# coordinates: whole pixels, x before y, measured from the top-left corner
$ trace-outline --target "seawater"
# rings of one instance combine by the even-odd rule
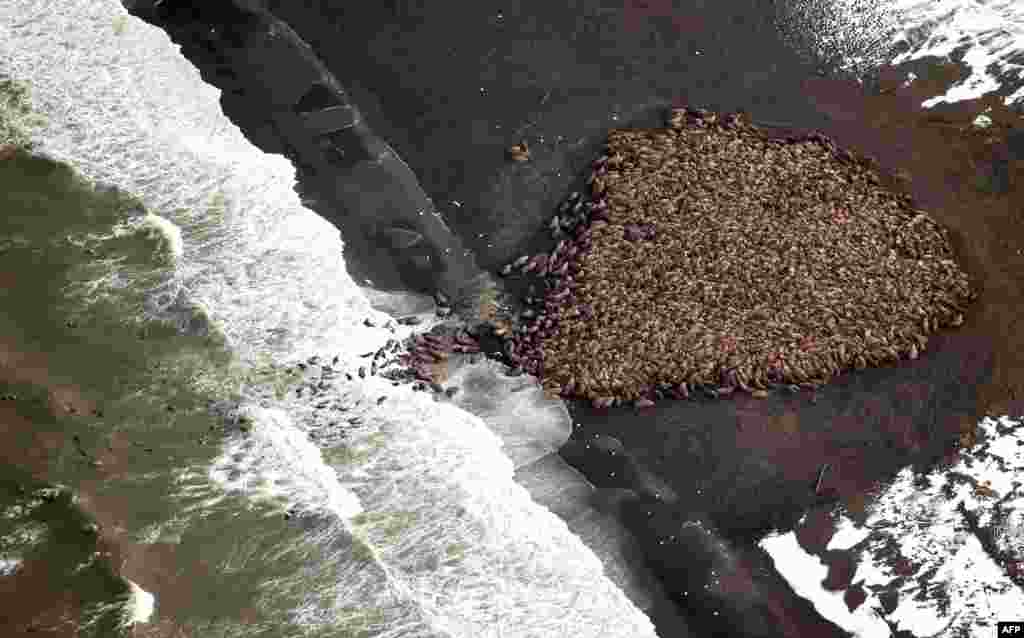
[[[775,4],[780,31],[798,48],[817,60],[860,76],[869,76],[874,69],[885,64],[896,65],[929,58],[957,61],[965,67],[967,75],[943,93],[922,102],[924,108],[981,97],[990,92],[998,92],[1007,107],[1024,109],[1024,4],[1016,0],[830,0],[822,2],[803,0],[784,0]],[[910,72],[906,81],[912,82],[917,78]]]
[[[347,381],[365,352],[413,331],[375,310],[344,269],[342,238],[332,226],[299,203],[294,170],[286,159],[256,150],[220,111],[218,97],[161,31],[129,16],[117,0],[20,0],[0,5],[0,75],[25,95],[0,113],[6,140],[17,137],[35,153],[1,163],[0,270],[15,274],[2,319],[8,345],[45,359],[46,372],[8,380],[5,390],[17,394],[17,413],[38,428],[77,437],[75,446],[63,442],[36,470],[72,508],[77,506],[103,524],[102,536],[142,562],[125,561],[104,573],[114,598],[94,601],[82,635],[110,635],[111,627],[146,626],[204,636],[654,636],[652,623],[606,575],[596,555],[513,480],[513,471],[554,452],[572,429],[565,410],[532,391],[515,393],[496,367],[485,363],[474,372],[479,390],[499,397],[460,400],[497,425],[497,435],[480,416],[377,377]],[[313,397],[295,392],[305,371],[296,364],[314,361],[337,371]],[[314,441],[324,401],[343,409],[327,442]],[[6,572],[40,552],[28,541],[1,556]],[[145,561],[169,554],[173,576],[153,576]],[[90,410],[61,410],[47,384]],[[103,561],[91,556],[69,558],[68,573]]]

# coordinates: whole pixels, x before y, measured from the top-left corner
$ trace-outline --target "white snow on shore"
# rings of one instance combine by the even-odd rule
[[[827,549],[853,551],[857,565],[851,584],[862,586],[868,598],[853,612],[849,611],[840,592],[825,591],[821,586],[827,570],[820,560],[799,547],[794,532],[766,537],[760,545],[771,554],[779,570],[799,594],[810,600],[824,617],[861,638],[889,637],[889,630],[882,617],[916,636],[969,636],[981,638],[995,635],[995,621],[1016,619],[1024,605],[1024,591],[1011,580],[1002,562],[1024,559],[1024,521],[1020,512],[1024,501],[1021,476],[1024,469],[1024,425],[1004,417],[984,420],[979,427],[984,437],[952,467],[926,475],[926,485],[906,468],[867,505],[868,519],[860,526],[842,513]],[[974,524],[994,532],[995,550],[1004,554],[997,563],[974,530]],[[884,592],[896,593],[898,602],[892,613],[884,613],[880,596]],[[900,577],[909,566],[913,575]]]

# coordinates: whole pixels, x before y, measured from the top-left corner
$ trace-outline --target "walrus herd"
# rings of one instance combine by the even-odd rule
[[[501,270],[503,277],[519,273],[541,278],[544,293],[525,300],[525,308],[497,326],[508,360],[542,379],[545,389],[567,398],[589,399],[599,408],[626,402],[645,408],[662,398],[685,398],[694,391],[713,398],[741,391],[763,398],[774,388],[816,387],[844,370],[918,358],[936,329],[961,325],[966,306],[976,297],[964,272],[956,264],[947,231],[915,206],[911,198],[886,186],[876,162],[842,149],[824,135],[772,137],[737,113],[724,116],[702,109],[672,109],[666,129],[611,131],[604,154],[593,163],[588,196],[575,193],[560,205],[550,227],[555,246],[547,253],[521,257]]]

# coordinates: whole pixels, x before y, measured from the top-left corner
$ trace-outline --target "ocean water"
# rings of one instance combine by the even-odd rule
[[[898,65],[910,61],[932,57],[960,62],[969,70],[967,76],[944,93],[925,100],[921,106],[929,108],[941,103],[972,99],[995,91],[1006,106],[1024,108],[1024,5],[1016,0],[784,0],[776,3],[778,27],[793,44],[811,58],[858,75],[869,75],[873,69],[884,64]]]
[[[460,401],[484,417],[375,376],[347,381],[363,361],[357,356],[413,331],[376,311],[345,271],[339,232],[301,204],[294,191],[295,171],[285,158],[259,152],[220,111],[217,90],[206,85],[163,32],[129,16],[117,1],[63,3],[22,1],[0,5],[0,73],[27,89],[28,105],[41,119],[12,124],[45,159],[19,157],[4,163],[4,271],[18,272],[4,324],[14,346],[45,357],[48,379],[93,408],[51,420],[49,428],[78,432],[77,445],[42,463],[49,482],[74,486],[74,502],[99,522],[106,538],[137,553],[143,565],[159,552],[170,552],[182,576],[159,581],[164,595],[124,576],[122,625],[147,624],[162,631],[175,627],[200,635],[503,636],[654,636],[650,620],[607,575],[598,557],[512,478],[515,469],[550,455],[570,434],[567,411],[530,388],[514,388],[491,363],[464,364],[472,378]],[[10,384],[20,411],[43,423],[45,408],[30,398],[35,380]],[[473,387],[491,393],[508,386],[498,399],[473,400]],[[20,556],[11,551],[4,570],[16,570]],[[317,386],[302,394],[303,377]]]
[[[171,552],[184,575],[154,579],[153,593],[146,590],[145,571],[113,573],[91,554],[65,557],[81,584],[110,594],[80,603],[88,610],[83,635],[106,636],[116,626],[207,636],[653,636],[654,630],[638,604],[643,592],[624,592],[629,576],[592,550],[514,480],[513,472],[550,457],[572,430],[564,406],[545,400],[527,380],[507,378],[496,364],[466,362],[451,379],[464,388],[454,403],[441,403],[377,377],[357,378],[358,355],[432,325],[392,325],[345,272],[338,231],[303,206],[294,192],[295,171],[286,159],[258,151],[220,111],[217,91],[204,83],[163,32],[129,16],[116,0],[71,1],[21,0],[0,4],[0,75],[26,85],[33,116],[12,123],[10,110],[0,112],[0,133],[21,135],[54,162],[21,158],[0,167],[5,192],[0,271],[19,273],[7,298],[4,331],[20,347],[45,354],[50,377],[75,401],[99,409],[50,418],[29,377],[2,390],[17,395],[18,415],[51,431],[76,431],[87,454],[65,444],[46,461],[47,483],[76,486],[61,497],[96,520],[146,568],[159,552]],[[780,27],[809,55],[861,73],[880,63],[950,55],[970,66],[970,78],[923,106],[971,98],[999,88],[1007,105],[1024,102],[1020,8],[1012,2],[836,2],[777,3]],[[913,490],[899,480],[881,491],[872,521],[847,522],[853,540],[834,547],[861,548],[867,564],[873,543],[904,542],[908,558],[955,557],[961,569],[990,568],[941,498],[920,504],[922,525],[904,530],[897,515]],[[0,553],[0,574],[14,574],[63,540],[48,532],[40,507],[60,505],[27,476],[4,476],[11,491]],[[959,588],[952,612],[907,604],[899,624],[920,634],[972,626],[1022,602],[1004,575],[978,569],[979,579]],[[801,557],[791,534],[762,542],[798,593],[814,601],[821,614],[859,636],[889,635],[872,613],[876,599],[852,615],[821,591],[817,569],[785,570]],[[977,473],[1002,495],[1014,495],[1013,465],[1004,458]],[[1020,526],[1011,515],[999,543],[1019,549]],[[389,303],[411,310],[425,308],[420,298],[399,295]],[[865,584],[890,582],[893,574],[864,568]],[[986,517],[986,501],[973,500],[966,508]],[[978,608],[993,586],[1004,594]]]

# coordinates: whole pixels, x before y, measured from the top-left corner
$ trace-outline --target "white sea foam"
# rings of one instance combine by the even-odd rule
[[[144,590],[135,583],[129,580],[129,599],[125,606],[125,625],[132,625],[149,622],[155,610],[155,597],[150,593]]]
[[[327,557],[275,586],[300,588],[312,573],[333,577],[333,603],[323,608],[323,591],[313,591],[295,617],[306,622],[337,622],[350,608],[388,610],[386,626],[374,625],[379,635],[434,636],[654,636],[652,624],[603,573],[602,565],[558,517],[536,504],[513,479],[514,462],[502,451],[502,441],[475,415],[373,376],[353,384],[330,383],[323,395],[352,405],[349,415],[363,419],[342,444],[322,451],[305,438],[318,423],[314,402],[293,397],[280,399],[253,391],[238,411],[252,422],[248,434],[230,440],[209,474],[225,487],[296,504],[329,521],[306,541],[323,545]],[[220,113],[217,90],[207,85],[162,31],[127,16],[117,0],[20,0],[0,4],[0,71],[31,86],[33,105],[48,121],[31,135],[40,151],[71,165],[91,179],[116,185],[139,197],[153,215],[142,222],[165,238],[174,258],[174,295],[201,306],[241,360],[262,366],[268,359],[279,364],[317,355],[340,358],[336,368],[351,369],[363,362],[357,356],[393,337],[386,329],[364,327],[364,317],[381,326],[390,318],[375,311],[344,269],[340,236],[330,224],[302,206],[294,190],[295,170],[283,157],[261,153]],[[566,415],[547,406],[512,403],[525,427],[517,447],[543,453],[567,435]],[[370,563],[352,559],[353,544],[366,548]],[[202,495],[193,475],[183,487]],[[518,436],[507,419],[503,436]]]
[[[307,438],[306,433],[295,424],[287,412],[279,408],[269,409],[248,404],[241,409],[241,415],[252,422],[251,436],[231,440],[211,470],[215,479],[234,489],[260,497],[288,502],[300,502],[304,505],[325,509],[343,519],[363,512],[358,497],[341,485],[334,471],[323,462],[320,449]],[[230,470],[237,471],[237,477],[233,477]],[[259,481],[259,485],[249,485],[253,481]]]
[[[21,561],[19,559],[11,558],[0,558],[0,577],[3,577],[12,575],[18,570],[21,565]]]
[[[923,101],[922,106],[929,108],[941,102],[954,102],[978,97],[999,88],[999,76],[1024,81],[1024,4],[1018,0],[832,0],[825,2],[790,0],[778,4],[781,22],[789,38],[799,42],[818,58],[835,60],[843,68],[860,72],[885,63],[898,64],[931,56],[947,58],[954,52],[962,53],[970,75],[941,95]],[[1004,104],[1024,105],[1024,85],[1003,97]],[[902,53],[896,54],[896,46],[906,48]]]
[[[892,60],[893,64],[929,56],[947,56],[956,49],[964,49],[963,61],[970,69],[970,75],[945,93],[924,102],[923,106],[930,107],[940,102],[954,102],[977,97],[1000,88],[997,79],[992,74],[993,67],[1000,73],[1015,73],[1020,80],[1024,65],[1009,61],[1014,57],[1019,59],[1024,49],[1024,5],[1015,0],[895,0],[898,17],[898,29],[893,42],[905,42],[911,48]],[[1024,102],[1024,87],[1003,98],[1006,105]]]
[[[181,259],[184,254],[184,250],[181,229],[177,226],[165,218],[148,212],[141,221],[139,225],[143,231],[158,237],[163,241],[166,242],[165,249],[168,255],[175,260]]]

